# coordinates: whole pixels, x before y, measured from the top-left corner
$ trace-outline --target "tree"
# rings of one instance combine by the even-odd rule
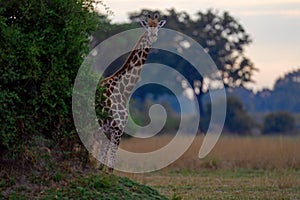
[[[225,87],[231,87],[244,86],[248,83],[253,81],[252,77],[253,73],[256,69],[251,61],[244,54],[244,48],[252,42],[252,41],[241,24],[227,12],[221,14],[217,12],[210,10],[206,12],[197,12],[196,19],[192,19],[186,12],[177,12],[173,9],[166,12],[166,14],[159,11],[141,10],[143,11],[130,14],[130,18],[133,22],[137,22],[139,18],[143,17],[149,13],[159,13],[163,18],[167,19],[166,28],[177,30],[191,37],[201,44],[211,57],[215,63],[223,80]],[[210,81],[210,77],[201,77],[186,67],[187,63],[183,61],[179,61],[176,57],[172,59],[166,59],[164,54],[164,59],[160,59],[160,60],[173,63],[180,70],[189,75],[190,82],[193,86],[200,103],[200,110],[203,111],[202,100],[203,94],[207,93],[210,89],[214,89]],[[171,63],[162,63],[166,65]]]
[[[267,134],[272,133],[284,133],[294,131],[296,127],[295,122],[295,118],[289,113],[285,111],[278,111],[276,112],[267,114],[264,118],[263,127],[263,132]]]
[[[243,85],[253,81],[252,78],[253,73],[256,69],[251,61],[244,54],[244,48],[252,42],[250,36],[245,31],[242,25],[237,22],[236,19],[227,12],[220,14],[209,9],[206,13],[198,12],[197,17],[194,21],[186,12],[176,12],[173,8],[165,14],[159,11],[142,10],[140,13],[132,13],[129,18],[134,22],[138,21],[138,19],[150,13],[159,13],[162,17],[167,19],[166,27],[172,29],[179,31],[186,34],[194,39],[201,44],[203,48],[207,51],[214,61],[221,72],[224,82],[227,87],[234,87]]]
[[[94,34],[93,32],[93,38],[91,42],[91,48],[94,48],[103,41],[109,37],[116,34],[120,33],[120,32],[139,27],[138,24],[134,23],[115,24],[112,24],[110,20],[104,15],[100,15],[99,18],[103,24],[102,23],[102,28],[101,30],[97,30]]]
[[[300,93],[299,95],[300,87],[300,70],[295,70],[297,71],[290,72],[284,75],[283,77],[276,80],[273,91],[267,100],[270,106],[270,109],[276,111],[284,110],[292,113],[296,113],[300,112]]]
[[[251,117],[246,111],[240,99],[236,97],[232,96],[227,98],[227,107],[226,116],[224,124],[224,130],[232,133],[244,135],[242,134],[249,134],[255,125],[256,125],[254,121]],[[201,126],[202,124],[202,129],[207,130],[210,118],[211,110],[211,104],[207,104],[207,115],[203,118],[202,119]]]
[[[300,112],[300,69],[285,73],[282,77],[277,79],[272,90],[268,89],[264,89],[254,94],[251,90],[246,91],[246,95],[242,96],[241,94],[236,93],[240,91],[234,90],[234,93],[243,99],[243,101],[247,106],[247,108],[251,108],[251,112],[268,112],[285,111],[296,114]]]
[[[77,136],[72,120],[71,100],[72,86],[79,68],[83,60],[83,57],[89,52],[89,36],[99,28],[101,24],[94,7],[95,0],[71,0],[67,1],[63,0],[44,1],[34,0],[11,0],[11,1],[0,1],[0,71],[1,75],[0,82],[0,108],[1,112],[0,151],[8,150],[11,152],[20,151],[21,146],[30,142],[31,138],[42,135],[56,141],[58,145],[65,141],[72,141]]]
[[[253,120],[247,113],[242,103],[238,98],[234,97],[229,97],[227,100],[227,110],[225,122],[224,127],[227,130],[233,133],[243,134],[248,133],[250,132],[254,125],[255,124]]]
[[[291,113],[296,114],[300,112],[300,69],[294,70],[285,74],[276,80],[273,89],[264,89],[259,91],[255,93],[251,90],[244,88],[236,88],[227,90],[227,95],[231,96],[233,95],[239,97],[242,101],[246,108],[248,112],[255,113],[263,113],[279,111],[286,111]]]

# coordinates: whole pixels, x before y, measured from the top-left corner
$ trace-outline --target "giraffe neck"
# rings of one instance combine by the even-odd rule
[[[140,74],[143,66],[145,63],[150,50],[152,44],[149,40],[147,33],[146,31],[140,38],[133,49],[130,54],[127,58],[125,62],[119,70],[111,76],[103,80],[102,83],[107,88],[107,92],[106,96],[109,97],[113,92],[114,91],[120,91],[125,100],[126,101],[127,101],[132,91],[139,79]]]
[[[145,63],[151,47],[153,45],[152,44],[149,40],[147,33],[145,32],[140,38],[133,49],[130,53],[125,62],[119,70],[111,76],[107,78],[117,78],[115,77],[121,78],[127,74],[134,68],[139,68],[141,71],[141,69]]]

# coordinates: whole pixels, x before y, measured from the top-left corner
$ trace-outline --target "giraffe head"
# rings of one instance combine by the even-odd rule
[[[158,21],[159,15],[155,13],[154,18],[153,20],[149,14],[148,16],[147,21],[143,20],[140,21],[142,25],[146,30],[148,34],[149,41],[151,42],[155,42],[157,39],[159,27],[160,29],[166,22],[166,20],[164,20]]]

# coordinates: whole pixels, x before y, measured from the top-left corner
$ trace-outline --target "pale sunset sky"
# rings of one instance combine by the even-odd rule
[[[115,14],[109,18],[115,23],[128,22],[128,12],[139,11],[144,8],[149,9],[157,9],[163,11],[167,9],[173,8],[177,11],[186,11],[191,16],[200,11],[205,11],[210,8],[220,11],[227,11],[241,23],[254,42],[246,49],[246,55],[254,62],[255,67],[259,69],[253,76],[256,83],[250,87],[255,90],[259,90],[263,88],[272,88],[276,79],[293,70],[300,69],[300,0],[287,0],[283,1],[277,0],[235,0],[104,0],[104,2]]]

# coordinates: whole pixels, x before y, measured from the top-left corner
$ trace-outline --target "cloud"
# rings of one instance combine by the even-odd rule
[[[247,5],[242,5],[238,6],[235,4],[232,5],[232,8],[239,9],[237,12],[242,15],[247,16],[255,16],[257,15],[261,16],[272,15],[288,17],[300,17],[300,2],[289,1],[287,2],[278,2],[275,0],[269,0],[267,1],[261,1],[260,3],[255,1],[253,2],[255,3]]]
[[[261,15],[259,16],[266,15],[278,15],[288,17],[300,17],[300,10],[245,10],[243,11],[239,11],[240,16],[241,15],[248,16],[254,16]]]

